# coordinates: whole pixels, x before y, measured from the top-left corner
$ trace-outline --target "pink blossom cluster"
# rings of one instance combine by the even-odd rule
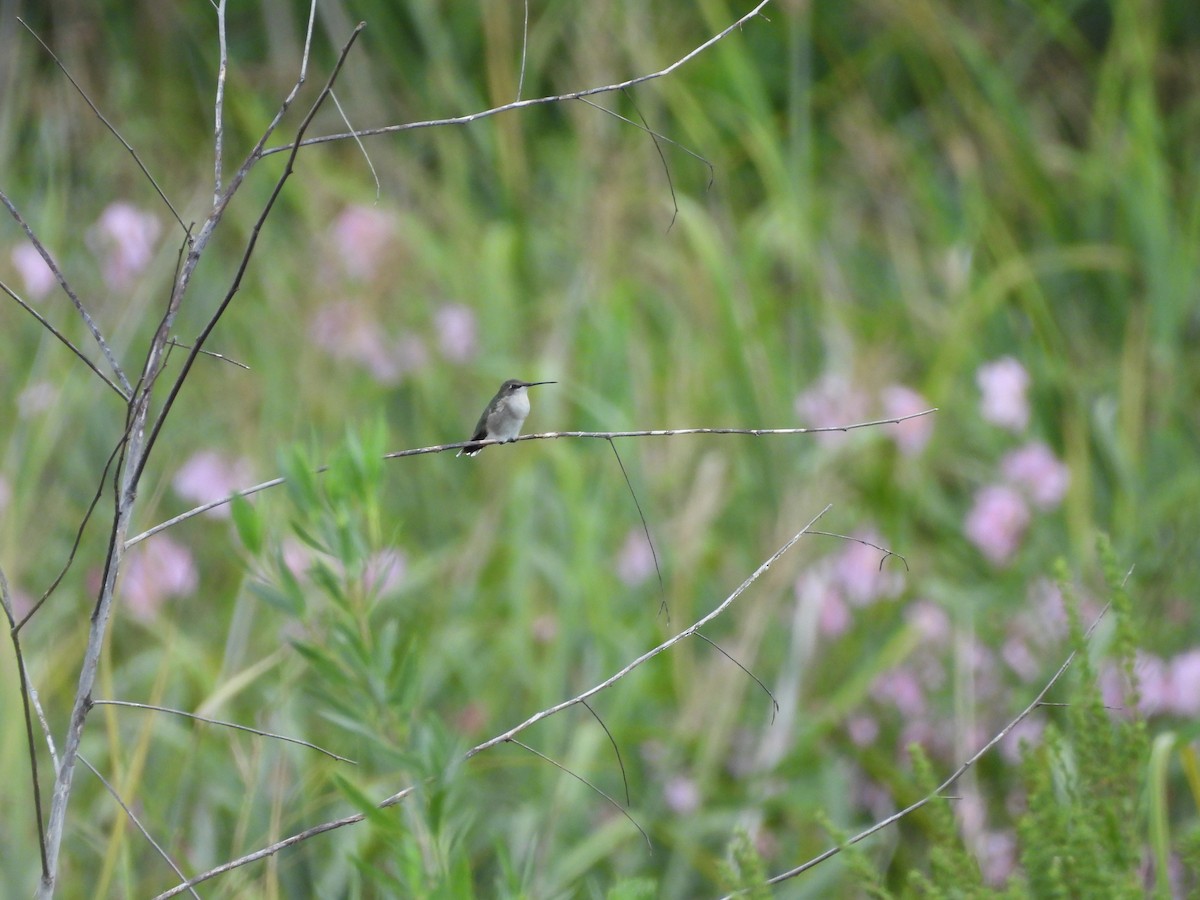
[[[1069,485],[1069,469],[1044,442],[1032,441],[1005,455],[1000,464],[1001,479],[978,490],[964,522],[964,533],[992,565],[999,567],[1009,564],[1019,549],[1032,519],[1030,504],[1039,511],[1053,511],[1062,501]],[[1026,392],[1031,381],[1023,366],[1011,356],[980,366],[976,379],[982,394],[981,415],[987,421],[1013,431],[1022,431],[1028,424],[1030,416]]]
[[[187,547],[168,535],[157,535],[132,549],[127,558],[120,590],[125,602],[125,606],[134,617],[143,621],[151,621],[156,618],[164,602],[170,598],[188,597],[198,589],[199,575],[193,555]]]
[[[1143,715],[1171,715],[1189,718],[1200,716],[1200,645],[1167,659],[1139,651],[1135,659],[1134,670],[1139,692],[1138,709]],[[1113,710],[1119,710],[1125,701],[1126,687],[1124,674],[1115,664],[1111,664],[1101,673],[1100,685],[1105,704]]]
[[[842,375],[827,373],[812,386],[795,398],[794,408],[799,421],[804,427],[821,428],[834,428],[866,421],[873,405],[869,395]],[[929,415],[885,426],[886,432],[904,456],[917,456],[924,449],[932,434],[934,419]],[[878,400],[886,418],[903,418],[927,410],[931,406],[919,392],[903,384],[890,384],[881,389]],[[816,439],[824,445],[834,446],[846,440],[849,433],[840,431],[819,432]]]
[[[393,332],[366,306],[352,301],[338,299],[323,305],[310,320],[309,335],[314,344],[333,358],[353,363],[367,370],[383,386],[392,386],[429,363],[431,354],[424,336],[409,331]],[[398,223],[393,215],[364,205],[351,204],[336,217],[329,230],[329,243],[343,272],[355,281],[368,281],[376,277],[394,256]],[[465,304],[452,302],[440,305],[432,316],[433,336],[438,353],[449,362],[460,365],[471,361],[477,355],[479,342],[477,318],[473,310]]]
[[[879,549],[883,539],[872,529],[866,529],[854,535],[834,557],[824,559],[809,567],[795,582],[795,592],[798,602],[815,606],[819,632],[828,637],[835,637],[847,631],[852,623],[852,609],[868,607],[877,602],[899,596],[904,586],[904,576],[901,564]]]
[[[151,261],[162,230],[162,223],[158,217],[128,202],[118,201],[110,204],[101,212],[96,222],[88,228],[86,236],[88,246],[101,263],[104,281],[111,291],[127,291]],[[36,302],[47,296],[57,283],[55,274],[33,243],[23,242],[10,249],[10,261],[22,279],[27,297]]]
[[[213,450],[201,450],[190,456],[177,471],[172,480],[172,486],[176,494],[186,501],[200,505],[228,497],[236,491],[253,486],[253,473],[249,461],[243,458],[232,458]],[[229,515],[229,505],[221,505],[209,511],[206,515],[226,519]]]

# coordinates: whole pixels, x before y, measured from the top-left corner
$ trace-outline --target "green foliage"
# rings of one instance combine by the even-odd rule
[[[908,894],[933,898],[1142,896],[1142,854],[1147,845],[1143,787],[1149,762],[1151,801],[1150,846],[1155,849],[1160,879],[1168,872],[1171,849],[1166,834],[1166,813],[1163,807],[1166,761],[1175,750],[1170,736],[1161,734],[1150,754],[1144,719],[1105,708],[1092,660],[1092,646],[1080,623],[1078,605],[1064,570],[1059,573],[1068,602],[1072,663],[1063,724],[1049,724],[1039,744],[1023,746],[1021,767],[1026,809],[1016,817],[1021,867],[1002,887],[985,885],[975,855],[966,847],[950,799],[934,798],[917,813],[928,848],[926,864],[909,874]],[[1131,607],[1127,596],[1115,597],[1125,586],[1116,576],[1107,542],[1100,545],[1116,632],[1123,637],[1112,645],[1129,657],[1137,645],[1137,631],[1128,619]],[[921,795],[933,794],[939,781],[923,748],[911,746],[914,789]],[[864,891],[881,896],[878,874],[864,870],[860,863],[852,867]],[[1117,658],[1121,671],[1133,672],[1131,658]],[[1136,683],[1130,683],[1126,703],[1137,697]],[[1162,880],[1159,889],[1171,894]]]
[[[1028,702],[1062,657],[1042,575],[1061,556],[1088,570],[1097,531],[1116,536],[1097,551],[1107,588],[1080,579],[1076,641],[1102,593],[1114,603],[1070,677],[1070,705],[1035,712],[1047,735],[1019,764],[1012,752],[989,753],[972,772],[987,833],[1012,838],[1008,808],[1027,797],[1015,874],[984,848],[953,843],[950,798],[861,846],[876,878],[832,860],[773,890],[781,898],[913,893],[996,892],[1042,896],[1097,883],[1079,867],[1095,860],[1126,891],[1135,860],[1153,859],[1155,891],[1182,860],[1192,890],[1200,791],[1193,715],[1164,703],[1161,682],[1136,684],[1134,659],[1169,670],[1194,650],[1200,470],[1195,464],[1195,273],[1200,268],[1198,35],[1184,3],[777,4],[667,77],[594,100],[677,144],[575,102],[304,149],[210,349],[251,369],[200,356],[145,470],[133,531],[280,474],[287,482],[131,546],[98,684],[104,696],[157,703],[298,737],[358,762],[351,766],[297,745],[141,711],[96,707],[83,750],[186,871],[198,871],[328,819],[360,812],[368,817],[209,883],[214,896],[497,896],[714,895],[735,826],[754,821],[755,852],[734,865],[738,878],[784,872],[829,848],[813,810],[865,827],[916,795],[905,747],[919,742],[931,772],[949,771]],[[360,127],[471,113],[517,97],[537,97],[657,71],[742,15],[749,3],[530,4],[527,47],[523,4],[362,3],[321,5],[306,84],[271,142],[284,145],[357,18],[369,22],[337,85],[346,120]],[[40,236],[134,378],[167,301],[182,233],[140,171],[33,40],[0,22],[0,185]],[[603,679],[668,635],[655,576],[639,565],[640,522],[608,447],[569,439],[492,448],[473,461],[440,454],[382,461],[384,452],[463,439],[495,386],[506,377],[558,380],[535,398],[527,430],[823,425],[888,416],[888,389],[906,387],[938,411],[922,448],[905,448],[894,425],[823,437],[701,436],[620,443],[660,557],[673,629],[697,620],[827,502],[821,530],[864,536],[908,561],[823,536],[807,538],[705,632],[780,696],[774,725],[758,687],[707,644],[685,641],[594,699],[627,770],[631,813],[654,844],[578,781],[510,744],[461,761],[467,749]],[[22,308],[0,296],[0,565],[24,604],[57,577],[126,420],[117,398]],[[212,5],[140,3],[32,4],[30,21],[144,160],[187,223],[211,209],[217,38]],[[228,4],[224,183],[296,80],[306,4]],[[73,791],[61,896],[154,896],[176,878],[94,778],[81,772]],[[63,730],[109,534],[107,497],[99,504],[61,587],[21,636],[55,735]],[[4,824],[0,896],[30,896],[38,856],[11,648],[0,641],[0,751]],[[283,158],[276,154],[250,173],[214,235],[175,328],[188,343],[224,294]],[[527,742],[622,800],[623,776],[604,728],[578,707],[531,727]],[[980,489],[1000,482],[1020,494],[1026,516],[1009,555],[992,560],[963,531]],[[58,292],[35,298],[15,260],[25,232],[0,215],[0,276],[95,360],[94,340]],[[980,412],[979,368],[1008,355],[1029,375],[1027,425],[998,426]],[[121,283],[100,217],[118,201],[157,220],[145,266]],[[1011,453],[1039,443],[1070,472],[1060,501],[1037,501],[1003,474]],[[1127,720],[1083,694],[1084,668],[1109,683],[1109,658],[1125,668]],[[218,454],[229,478],[196,497],[181,472],[200,453]],[[346,130],[333,106],[318,115],[313,135]],[[402,803],[373,805],[410,786]]]
[[[727,850],[728,858],[719,863],[720,884],[726,892],[737,892],[748,900],[768,900],[772,895],[770,888],[766,885],[767,875],[765,862],[755,848],[748,831],[743,828],[738,828],[731,839]]]

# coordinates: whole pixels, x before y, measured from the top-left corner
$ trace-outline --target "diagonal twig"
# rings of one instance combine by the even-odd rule
[[[114,126],[100,111],[96,105],[53,51],[28,23],[18,16],[17,21],[35,38],[94,113],[130,154],[139,168],[149,181],[162,201],[168,208],[180,226],[186,231],[188,230],[181,217],[134,149],[123,137]]]
[[[100,330],[46,248],[6,194],[0,189],[0,201],[8,210],[10,214],[25,232],[26,236],[55,276],[59,284],[70,299],[89,330],[116,377],[118,382],[123,390],[118,392],[127,400],[133,391],[123,370]],[[80,358],[85,358],[76,350]]]
[[[134,825],[177,875],[182,879],[187,879],[181,868],[166,851],[152,836],[106,778],[81,754],[79,759],[101,782]],[[196,899],[201,900],[193,888],[188,890]]]
[[[733,663],[760,686],[772,701],[773,706],[771,720],[773,724],[780,707],[779,703],[773,692],[752,672],[744,665],[715,642],[700,632],[696,632],[695,636],[703,640]]]
[[[660,588],[661,599],[659,613],[666,612],[666,624],[670,626],[670,614],[666,598],[665,588],[655,546],[651,537],[645,516],[627,471],[612,439],[608,442],[613,451],[639,514],[644,533],[651,550]]]
[[[57,339],[69,349],[116,393],[124,400],[129,400],[129,394],[110,379],[77,347],[51,323],[31,306],[6,284],[0,280],[0,288],[32,316]]]
[[[218,323],[239,290],[262,229],[284,187],[294,170],[294,164],[303,135],[330,94],[349,53],[365,26],[365,22],[360,22],[345,43],[324,86],[297,130],[296,142],[283,171],[280,175],[252,230],[233,281],[225,296],[196,339],[171,387],[152,426],[139,459],[135,461],[134,481],[139,479],[164,425],[195,361],[202,351],[203,345]]]
[[[10,637],[18,670],[19,684],[23,704],[35,816],[43,878],[49,873],[46,836],[38,771],[36,745],[33,729],[31,706],[32,689],[29,683],[20,644],[19,629],[15,621],[15,616],[8,583],[4,572],[0,568],[0,602],[10,627]]]
[[[831,848],[801,865],[768,879],[765,884],[774,885],[798,876],[837,854],[843,849],[861,841],[937,799],[945,798],[943,793],[982,757],[1005,737],[1022,721],[1043,704],[1043,699],[1072,664],[1079,652],[1078,648],[1072,650],[1060,667],[1028,705],[981,748],[961,765],[933,791],[917,801],[851,837],[842,844]],[[1084,635],[1085,639],[1089,638],[1111,606],[1110,602],[1102,609]],[[722,900],[729,900],[749,889],[744,889],[725,896]]]
[[[356,765],[356,761],[339,755],[317,745],[304,740],[243,725],[171,708],[150,704],[128,701],[100,699],[92,700],[93,706],[105,705],[161,712],[179,716],[211,724],[225,727],[300,745],[317,751],[336,760]]]
[[[219,205],[222,192],[224,136],[224,102],[228,63],[228,53],[226,23],[226,0],[218,0],[216,6],[219,61],[214,106],[214,185],[213,203],[214,207]]]
[[[598,715],[593,707],[585,700],[580,702],[591,714],[595,718],[607,735],[614,750],[619,766],[622,775],[627,806],[631,804],[628,781],[625,769],[618,745],[612,733],[602,718]]]
[[[112,465],[128,438],[128,430],[121,437],[111,453],[101,474],[97,487],[90,504],[79,525],[67,559],[59,573],[39,599],[13,628],[18,633],[39,610],[60,584],[72,565],[81,542],[84,531],[99,501],[103,495],[108,473]]]
[[[501,734],[474,747],[462,757],[465,761],[499,744],[508,742],[534,724],[573,706],[584,704],[588,699],[611,686],[637,668],[695,633],[706,624],[719,616],[801,538],[832,507],[828,504],[799,531],[769,557],[736,589],[711,611],[688,628],[635,659],[609,678],[576,696],[539,712]],[[363,821],[366,813],[357,813],[311,827],[251,853],[226,862],[156,896],[153,900],[165,900],[191,887],[231,870],[262,859],[317,835]],[[416,786],[409,786],[379,802],[378,807],[383,808],[397,804],[416,790]]]
[[[516,738],[511,738],[506,741],[519,746],[568,774],[585,785],[606,800],[632,823],[639,831],[646,841],[648,847],[653,851],[653,846],[647,833],[628,811],[607,793],[587,779],[550,757]]]

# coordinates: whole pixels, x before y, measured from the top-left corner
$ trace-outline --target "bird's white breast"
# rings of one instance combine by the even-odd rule
[[[530,403],[526,388],[514,392],[503,400],[488,421],[488,433],[493,439],[508,440],[516,437],[519,433],[522,426],[530,411]]]

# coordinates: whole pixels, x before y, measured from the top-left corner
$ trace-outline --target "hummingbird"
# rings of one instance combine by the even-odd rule
[[[528,382],[516,379],[509,379],[504,382],[481,415],[470,439],[471,442],[490,440],[511,441],[517,437],[524,422],[530,411],[527,389],[533,386],[557,383],[552,381]],[[455,455],[476,456],[484,447],[478,444],[468,444]]]

